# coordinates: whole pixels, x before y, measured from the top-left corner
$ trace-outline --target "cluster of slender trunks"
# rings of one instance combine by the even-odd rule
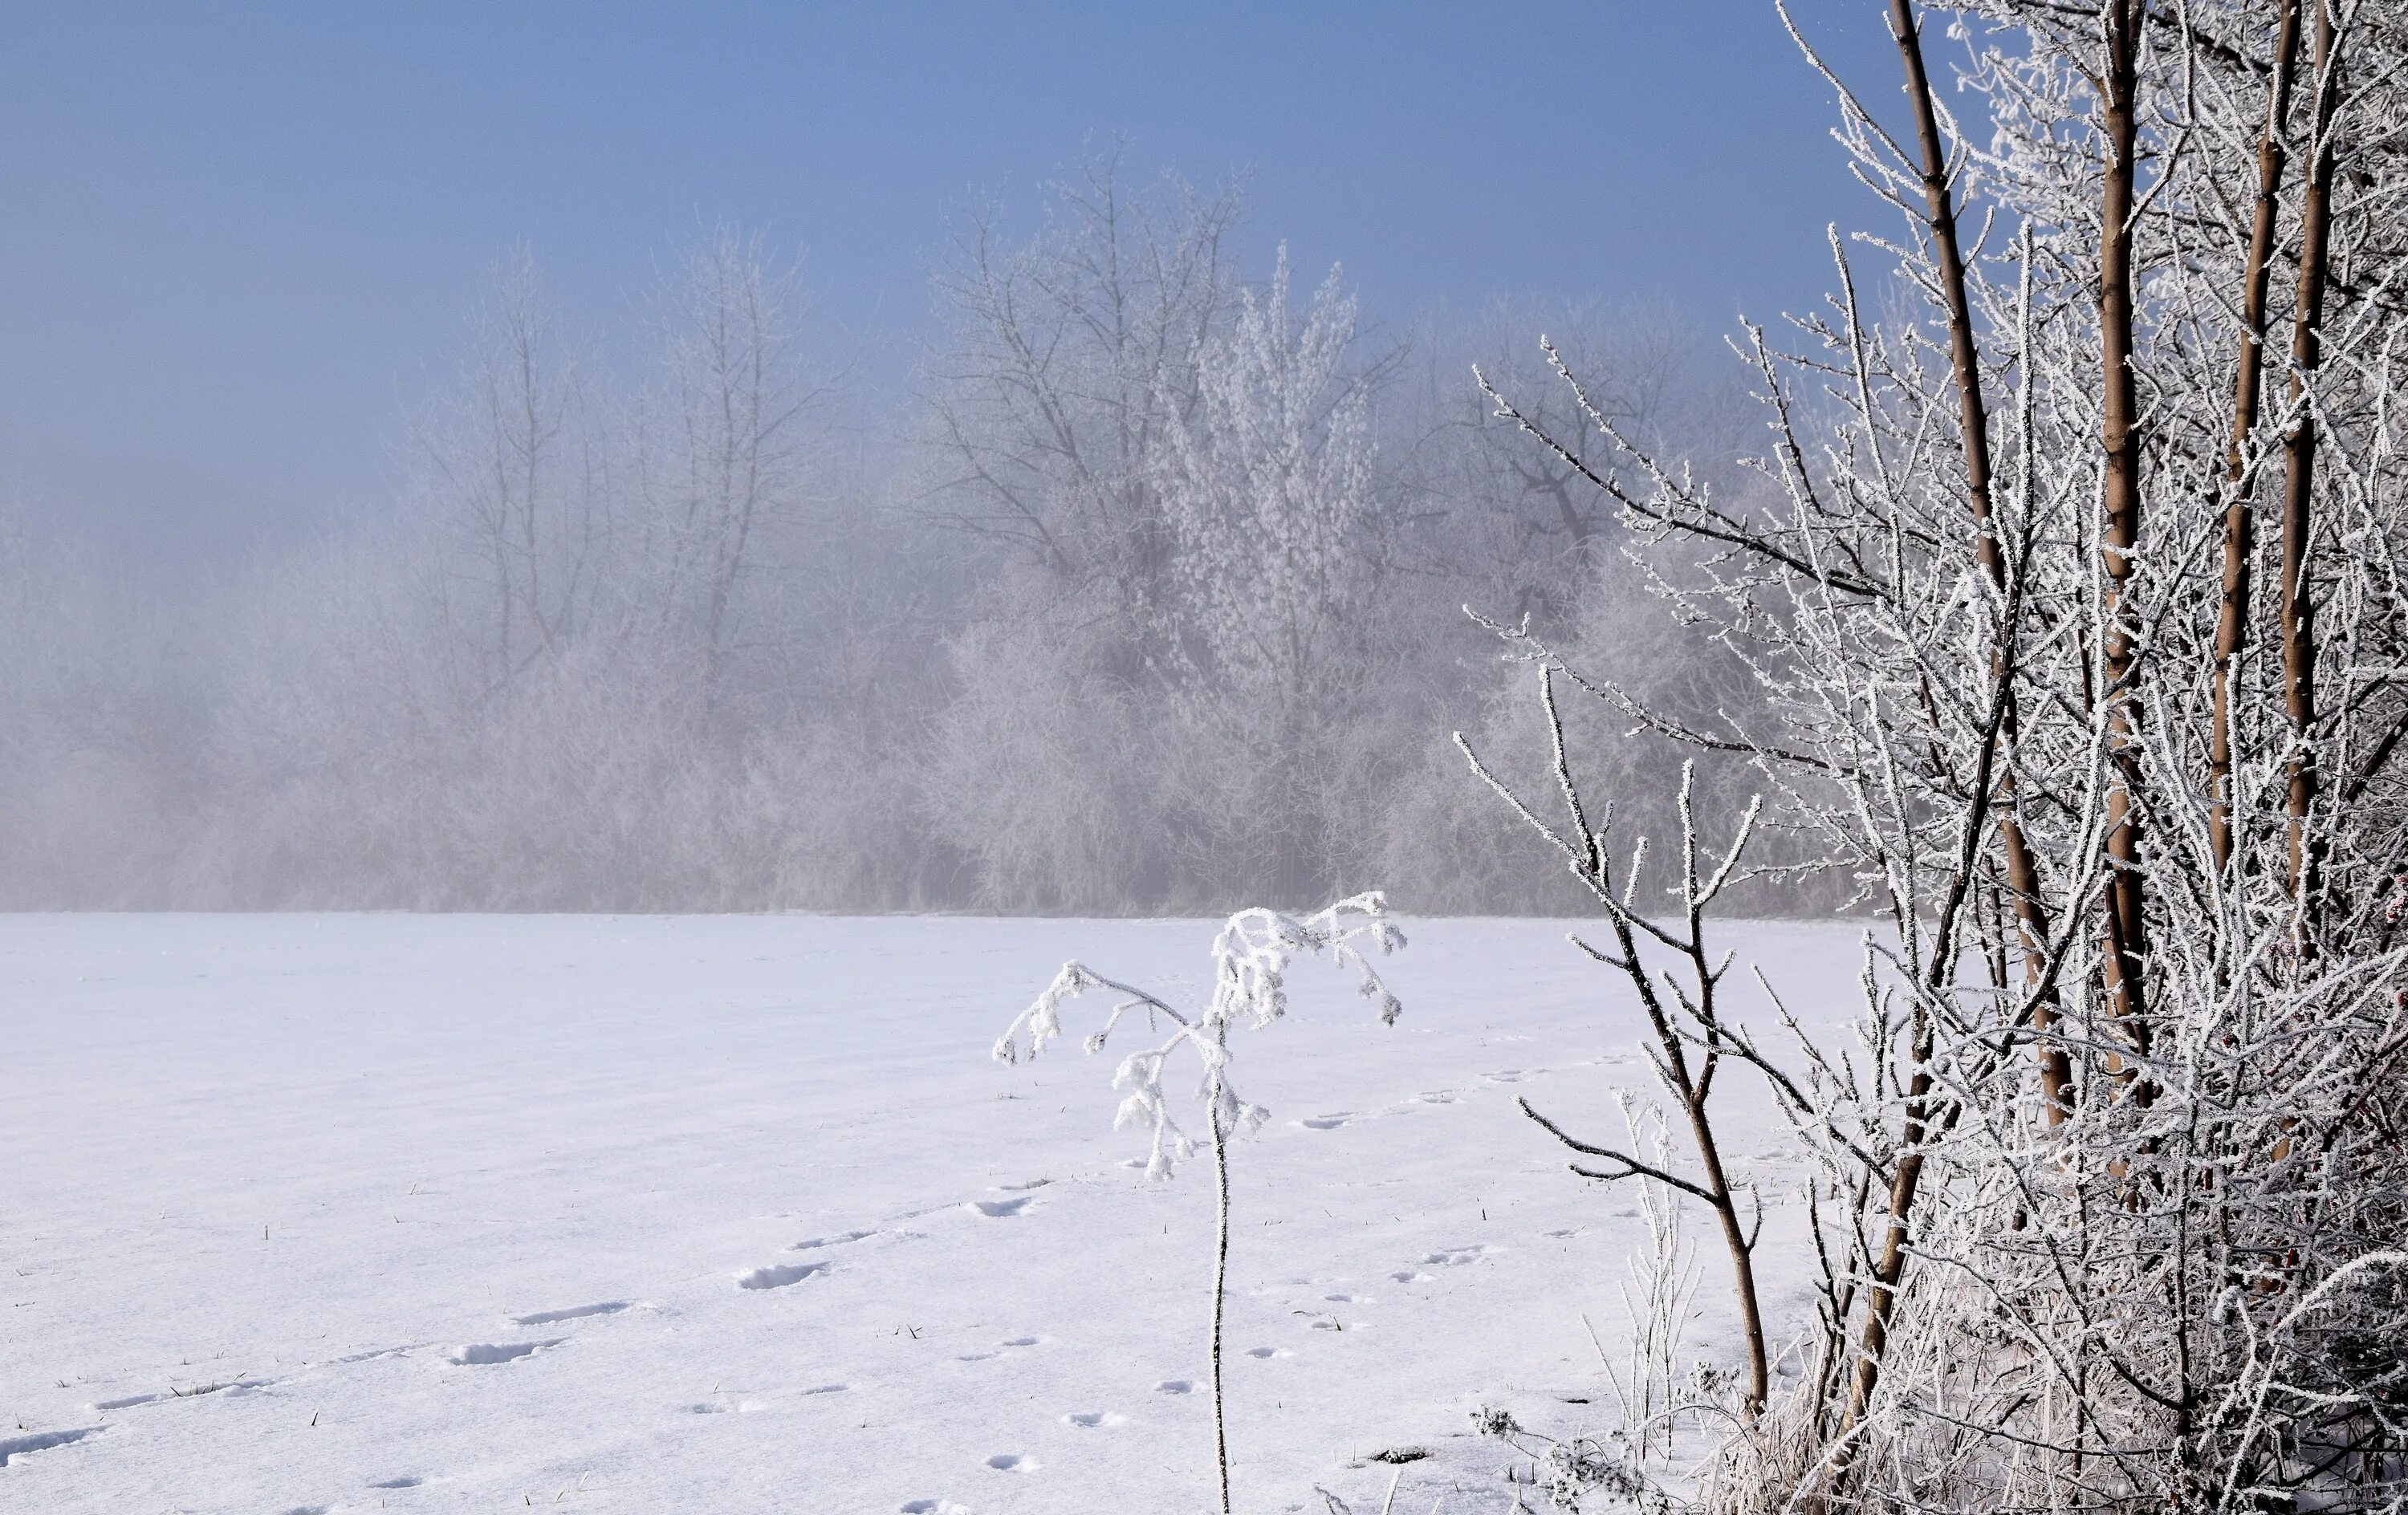
[[[2110,1059],[2120,1094],[2145,1105],[2154,1093],[2144,1066],[2150,1045],[2139,711],[2130,696],[2141,650],[2126,605],[2144,527],[2143,435],[2135,370],[2133,236],[2140,167],[2139,92],[2144,0],[2107,0],[2100,6],[2102,65],[2098,79],[2103,132],[2099,262],[2103,530],[2099,546],[2105,592],[2100,668],[2112,771],[2107,801],[2100,989],[2131,1055]],[[1920,152],[1926,223],[1948,322],[1969,509],[1976,529],[1978,564],[2003,607],[1992,669],[2002,717],[1986,735],[1967,836],[1970,843],[1994,820],[2032,997],[2043,1108],[2052,1126],[2062,1122],[2074,1104],[2072,1071],[2063,1042],[2048,1034],[2058,1009],[2042,881],[2018,817],[2012,763],[1997,763],[1997,746],[2014,742],[2015,597],[1993,504],[1988,411],[1957,224],[1952,169],[1928,76],[1914,0],[1892,0],[1892,26],[1901,55]],[[2287,429],[2284,436],[2277,622],[2288,738],[2286,763],[2290,882],[2301,951],[2313,950],[2319,880],[2311,817],[2319,787],[2314,753],[2315,631],[2308,569],[2316,442],[2313,396],[2327,287],[2333,160],[2331,128],[2339,75],[2334,20],[2325,0],[2310,0],[2315,8],[2309,153],[2300,215]],[[2277,24],[2241,306],[2246,331],[2238,367],[2225,481],[2223,573],[2214,670],[2209,790],[2212,847],[2219,873],[2236,867],[2232,808],[2234,679],[2251,625],[2258,442],[2268,310],[2302,24],[2301,0],[2272,0]],[[1918,1047],[1881,1251],[1875,1259],[1846,1426],[1863,1418],[1876,1385],[1905,1262],[1925,1140],[1955,1112],[1938,1112]],[[1952,973],[1954,898],[1943,911],[1929,972]]]

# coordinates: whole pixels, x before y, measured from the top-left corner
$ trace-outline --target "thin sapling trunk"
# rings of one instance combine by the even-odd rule
[[[1327,953],[1339,965],[1355,970],[1360,993],[1377,1003],[1383,1022],[1392,1024],[1402,1008],[1363,952],[1368,944],[1386,953],[1405,945],[1379,893],[1353,896],[1301,921],[1256,908],[1227,918],[1211,945],[1215,967],[1212,994],[1202,1011],[1185,1015],[1156,995],[1094,973],[1077,961],[1067,964],[1031,1007],[1017,1017],[993,1049],[996,1059],[1009,1064],[1037,1053],[1063,1032],[1059,1007],[1093,988],[1108,991],[1118,999],[1102,1026],[1084,1039],[1088,1052],[1100,1051],[1125,1015],[1140,1009],[1155,1029],[1170,1028],[1160,1043],[1124,1057],[1112,1080],[1125,1093],[1115,1124],[1149,1123],[1153,1133],[1149,1178],[1170,1178],[1177,1160],[1194,1155],[1196,1144],[1177,1124],[1162,1079],[1170,1057],[1184,1049],[1200,1065],[1216,1206],[1209,1347],[1217,1484],[1222,1515],[1233,1511],[1224,1380],[1226,1299],[1232,1222],[1227,1145],[1240,1131],[1258,1129],[1269,1112],[1240,1098],[1229,1081],[1229,1029],[1241,1017],[1263,1028],[1286,1013],[1285,973],[1297,953]]]

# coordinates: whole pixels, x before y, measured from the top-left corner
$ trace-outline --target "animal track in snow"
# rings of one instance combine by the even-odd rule
[[[1030,1202],[1030,1195],[1023,1195],[1013,1198],[995,1200],[974,1200],[966,1202],[966,1207],[987,1218],[1005,1218],[1018,1216]]]
[[[856,1230],[827,1236],[811,1238],[795,1244],[790,1250],[801,1251],[848,1244],[870,1238],[879,1234],[872,1230]]]
[[[1343,1304],[1370,1305],[1378,1302],[1371,1297],[1343,1293],[1333,1293],[1323,1295],[1325,1302]]]
[[[370,1483],[368,1487],[374,1489],[395,1490],[418,1487],[425,1481],[423,1478],[415,1476],[400,1476],[394,1478]]]
[[[1159,1383],[1156,1387],[1158,1393],[1173,1394],[1185,1394],[1193,1391],[1193,1381],[1184,1379],[1168,1379]]]
[[[727,1407],[709,1402],[698,1402],[683,1407],[688,1413],[703,1415],[724,1413]]]
[[[1091,1412],[1075,1412],[1064,1415],[1063,1421],[1067,1423],[1088,1428],[1102,1426],[1115,1426],[1127,1423],[1127,1417],[1112,1412],[1095,1411]]]
[[[600,1303],[554,1310],[541,1311],[511,1318],[511,1323],[521,1326],[534,1326],[597,1316],[615,1314],[632,1308],[633,1301],[609,1301]]]
[[[1455,1102],[1455,1096],[1451,1091],[1422,1092],[1415,1096],[1418,1101],[1430,1104],[1447,1104]]]
[[[1027,1181],[999,1185],[998,1188],[1007,1193],[1020,1193],[1037,1190],[1051,1185],[1054,1180],[1048,1178],[1039,1178]]]
[[[1306,1128],[1319,1130],[1330,1130],[1345,1125],[1353,1117],[1351,1112],[1340,1112],[1331,1115],[1303,1119],[1297,1123]]]
[[[5,1465],[14,1458],[79,1442],[101,1430],[97,1426],[34,1434],[0,1440],[0,1465]]]
[[[1001,1354],[992,1351],[958,1354],[955,1360],[967,1363],[992,1360]]]
[[[1020,1454],[997,1454],[985,1459],[986,1466],[998,1471],[1023,1473],[1037,1471],[1040,1465],[1035,1459]]]
[[[949,1500],[920,1499],[907,1502],[899,1507],[902,1515],[971,1515],[969,1508]]]
[[[1494,1082],[1504,1083],[1518,1082],[1523,1076],[1523,1069],[1505,1069],[1480,1075],[1484,1079]]]
[[[197,1383],[179,1392],[171,1388],[165,1398],[194,1398],[222,1393],[238,1393],[254,1391],[265,1386],[268,1380],[255,1379],[238,1376],[236,1379],[208,1383]]]
[[[849,1386],[843,1383],[830,1383],[803,1390],[802,1394],[807,1396],[841,1393],[846,1392]]]
[[[87,1407],[95,1411],[111,1411],[174,1399],[189,1399],[226,1392],[247,1392],[261,1388],[275,1380],[239,1378],[207,1383],[195,1383],[188,1388],[170,1388],[166,1390],[96,1402]]]
[[[738,1288],[756,1291],[787,1287],[815,1275],[828,1271],[833,1265],[825,1263],[765,1265],[738,1276],[736,1281]]]
[[[326,1366],[347,1365],[391,1357],[403,1356],[427,1344],[420,1343],[364,1351],[325,1360],[318,1365]]]
[[[509,1363],[530,1356],[538,1351],[562,1344],[567,1338],[552,1338],[547,1340],[513,1343],[485,1343],[464,1345],[446,1354],[446,1360],[455,1365],[492,1365]]]
[[[1433,1281],[1433,1275],[1410,1270],[1403,1270],[1391,1273],[1388,1277],[1394,1281],[1401,1283],[1413,1283]]]
[[[1294,1356],[1294,1352],[1287,1349],[1265,1346],[1248,1350],[1246,1355],[1257,1359],[1268,1359]]]
[[[163,1392],[126,1396],[91,1403],[87,1408],[97,1412],[109,1412],[151,1403],[170,1397]]]
[[[1002,1345],[1008,1348],[1025,1348],[1040,1344],[1044,1338],[1037,1336],[1022,1336],[1005,1340]]]
[[[1425,1255],[1419,1261],[1422,1265],[1459,1266],[1472,1264],[1492,1253],[1495,1250],[1484,1244],[1477,1244],[1467,1248],[1435,1251]]]

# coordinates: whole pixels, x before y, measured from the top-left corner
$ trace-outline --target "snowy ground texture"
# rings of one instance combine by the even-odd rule
[[[1065,1044],[1015,1068],[987,1059],[994,1038],[1067,957],[1192,1001],[1208,979],[1211,922],[761,918],[0,917],[0,1511],[1202,1511],[1211,1502],[1205,1330],[1213,1200],[1202,1160],[1154,1184],[1135,1169],[1143,1134],[1111,1131],[1111,1062]],[[1619,1136],[1610,1088],[1644,1082],[1629,993],[1541,922],[1420,922],[1386,971],[1406,1015],[1385,1029],[1332,968],[1303,963],[1292,1018],[1239,1044],[1239,1088],[1274,1118],[1235,1149],[1229,1383],[1237,1500],[1242,1511],[1322,1510],[1316,1483],[1376,1510],[1405,1448],[1398,1511],[1510,1509],[1505,1448],[1468,1436],[1467,1410],[1488,1402],[1556,1432],[1602,1427],[1613,1403],[1580,1314],[1614,1344],[1636,1195],[1583,1182],[1513,1104],[1523,1094],[1575,1128]],[[1851,927],[1767,925],[1737,940],[1823,1022],[1848,1012],[1856,948]],[[1797,1166],[1759,1094],[1737,1090],[1736,1166],[1764,1182],[1777,1233],[1796,1216]],[[1775,1311],[1801,1312],[1806,1280],[1792,1251],[1766,1266]],[[1704,1251],[1703,1307],[1722,1299],[1720,1260]]]

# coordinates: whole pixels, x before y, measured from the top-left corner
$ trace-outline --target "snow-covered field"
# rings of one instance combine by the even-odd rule
[[[1212,1194],[1203,1161],[1154,1184],[1134,1168],[1143,1133],[1112,1131],[1111,1061],[1066,1045],[1013,1068],[988,1060],[993,1039],[1066,958],[1191,999],[1208,978],[1211,922],[769,918],[33,916],[0,919],[0,1511],[1196,1511],[1211,1501],[1206,1336]],[[1302,963],[1291,1019],[1238,1043],[1240,1087],[1274,1119],[1235,1148],[1229,1408],[1240,1509],[1320,1511],[1315,1483],[1375,1509],[1395,1470],[1369,1454],[1412,1445],[1398,1510],[1510,1508],[1499,1446],[1468,1437],[1466,1410],[1484,1401],[1556,1430],[1602,1424],[1612,1402],[1581,1314],[1614,1347],[1636,1195],[1580,1181],[1513,1103],[1522,1094],[1575,1128],[1619,1136],[1609,1089],[1643,1082],[1628,992],[1541,922],[1421,922],[1385,970],[1406,1015],[1385,1029],[1334,969]],[[1749,926],[1741,943],[1818,1020],[1849,1010],[1856,936],[1847,926]],[[1798,1171],[1761,1096],[1740,1089],[1739,1168],[1783,1194]],[[1775,1312],[1801,1310],[1807,1280],[1793,1252],[1766,1266]],[[1703,1250],[1702,1306],[1722,1298],[1720,1258]]]

